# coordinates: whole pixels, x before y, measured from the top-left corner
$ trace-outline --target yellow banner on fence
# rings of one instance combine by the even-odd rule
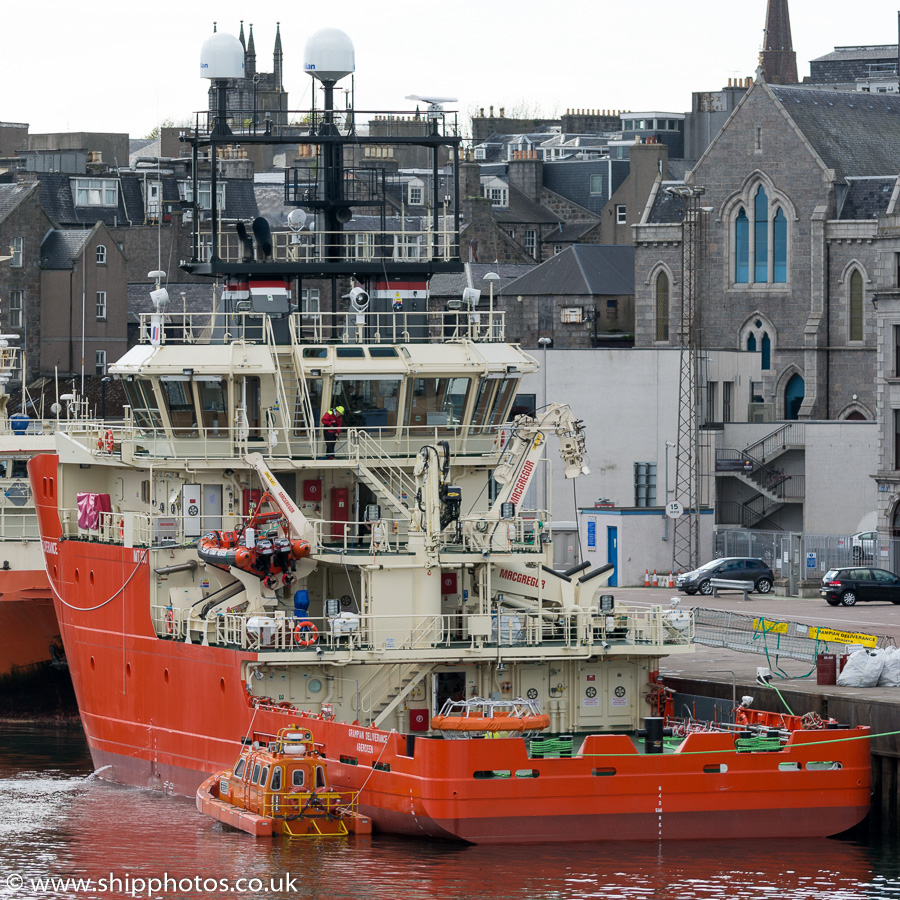
[[[864,647],[875,648],[877,644],[877,637],[873,635],[840,631],[826,628],[822,628],[810,627],[808,636],[811,639],[828,642],[832,642],[848,644],[857,644]]]
[[[778,622],[755,618],[753,621],[753,630],[768,633],[777,633],[784,634],[788,633],[789,623],[783,622]]]

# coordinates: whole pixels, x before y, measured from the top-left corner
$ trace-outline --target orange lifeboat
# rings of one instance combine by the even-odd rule
[[[494,701],[481,698],[472,698],[471,700],[447,701],[440,714],[432,717],[431,724],[432,729],[441,731],[445,737],[472,737],[501,734],[511,732],[523,735],[533,734],[549,727],[550,721],[549,716],[540,712],[536,704],[529,700]]]
[[[355,793],[343,793],[329,786],[327,779],[327,762],[308,729],[293,725],[279,730],[277,735],[257,733],[245,741],[240,757],[232,768],[209,777],[197,790],[196,804],[199,811],[225,824],[259,837],[281,833],[291,838],[344,836],[350,833],[371,834],[371,819],[358,813]]]
[[[252,547],[248,547],[244,538],[246,531],[210,531],[199,539],[197,551],[200,559],[217,566],[233,566],[256,575],[266,581],[267,586],[274,587],[279,581],[286,586],[292,584],[295,579],[293,573],[295,561],[309,556],[310,543],[301,539],[291,539],[283,537],[257,539]]]

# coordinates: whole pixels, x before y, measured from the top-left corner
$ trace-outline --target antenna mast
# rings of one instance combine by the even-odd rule
[[[677,185],[666,189],[685,200],[682,240],[682,296],[680,338],[680,370],[675,491],[675,499],[681,502],[684,513],[673,521],[673,570],[688,571],[695,569],[700,563],[700,481],[699,430],[701,391],[700,366],[700,316],[697,298],[697,272],[701,243],[701,217],[700,198],[707,189],[702,186]]]

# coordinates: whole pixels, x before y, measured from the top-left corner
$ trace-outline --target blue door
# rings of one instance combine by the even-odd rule
[[[611,576],[607,582],[609,586],[617,586],[617,526],[607,526],[607,561],[615,567]]]
[[[805,394],[805,384],[803,379],[800,375],[795,373],[788,382],[785,391],[785,418],[789,420],[797,420],[800,408],[802,404]]]

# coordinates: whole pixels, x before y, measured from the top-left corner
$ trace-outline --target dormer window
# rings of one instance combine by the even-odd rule
[[[75,194],[75,205],[79,207],[116,207],[118,203],[118,182],[113,179],[87,179],[79,178],[74,180]]]
[[[414,206],[422,206],[424,189],[421,181],[414,181],[409,183],[408,188],[408,204]]]

